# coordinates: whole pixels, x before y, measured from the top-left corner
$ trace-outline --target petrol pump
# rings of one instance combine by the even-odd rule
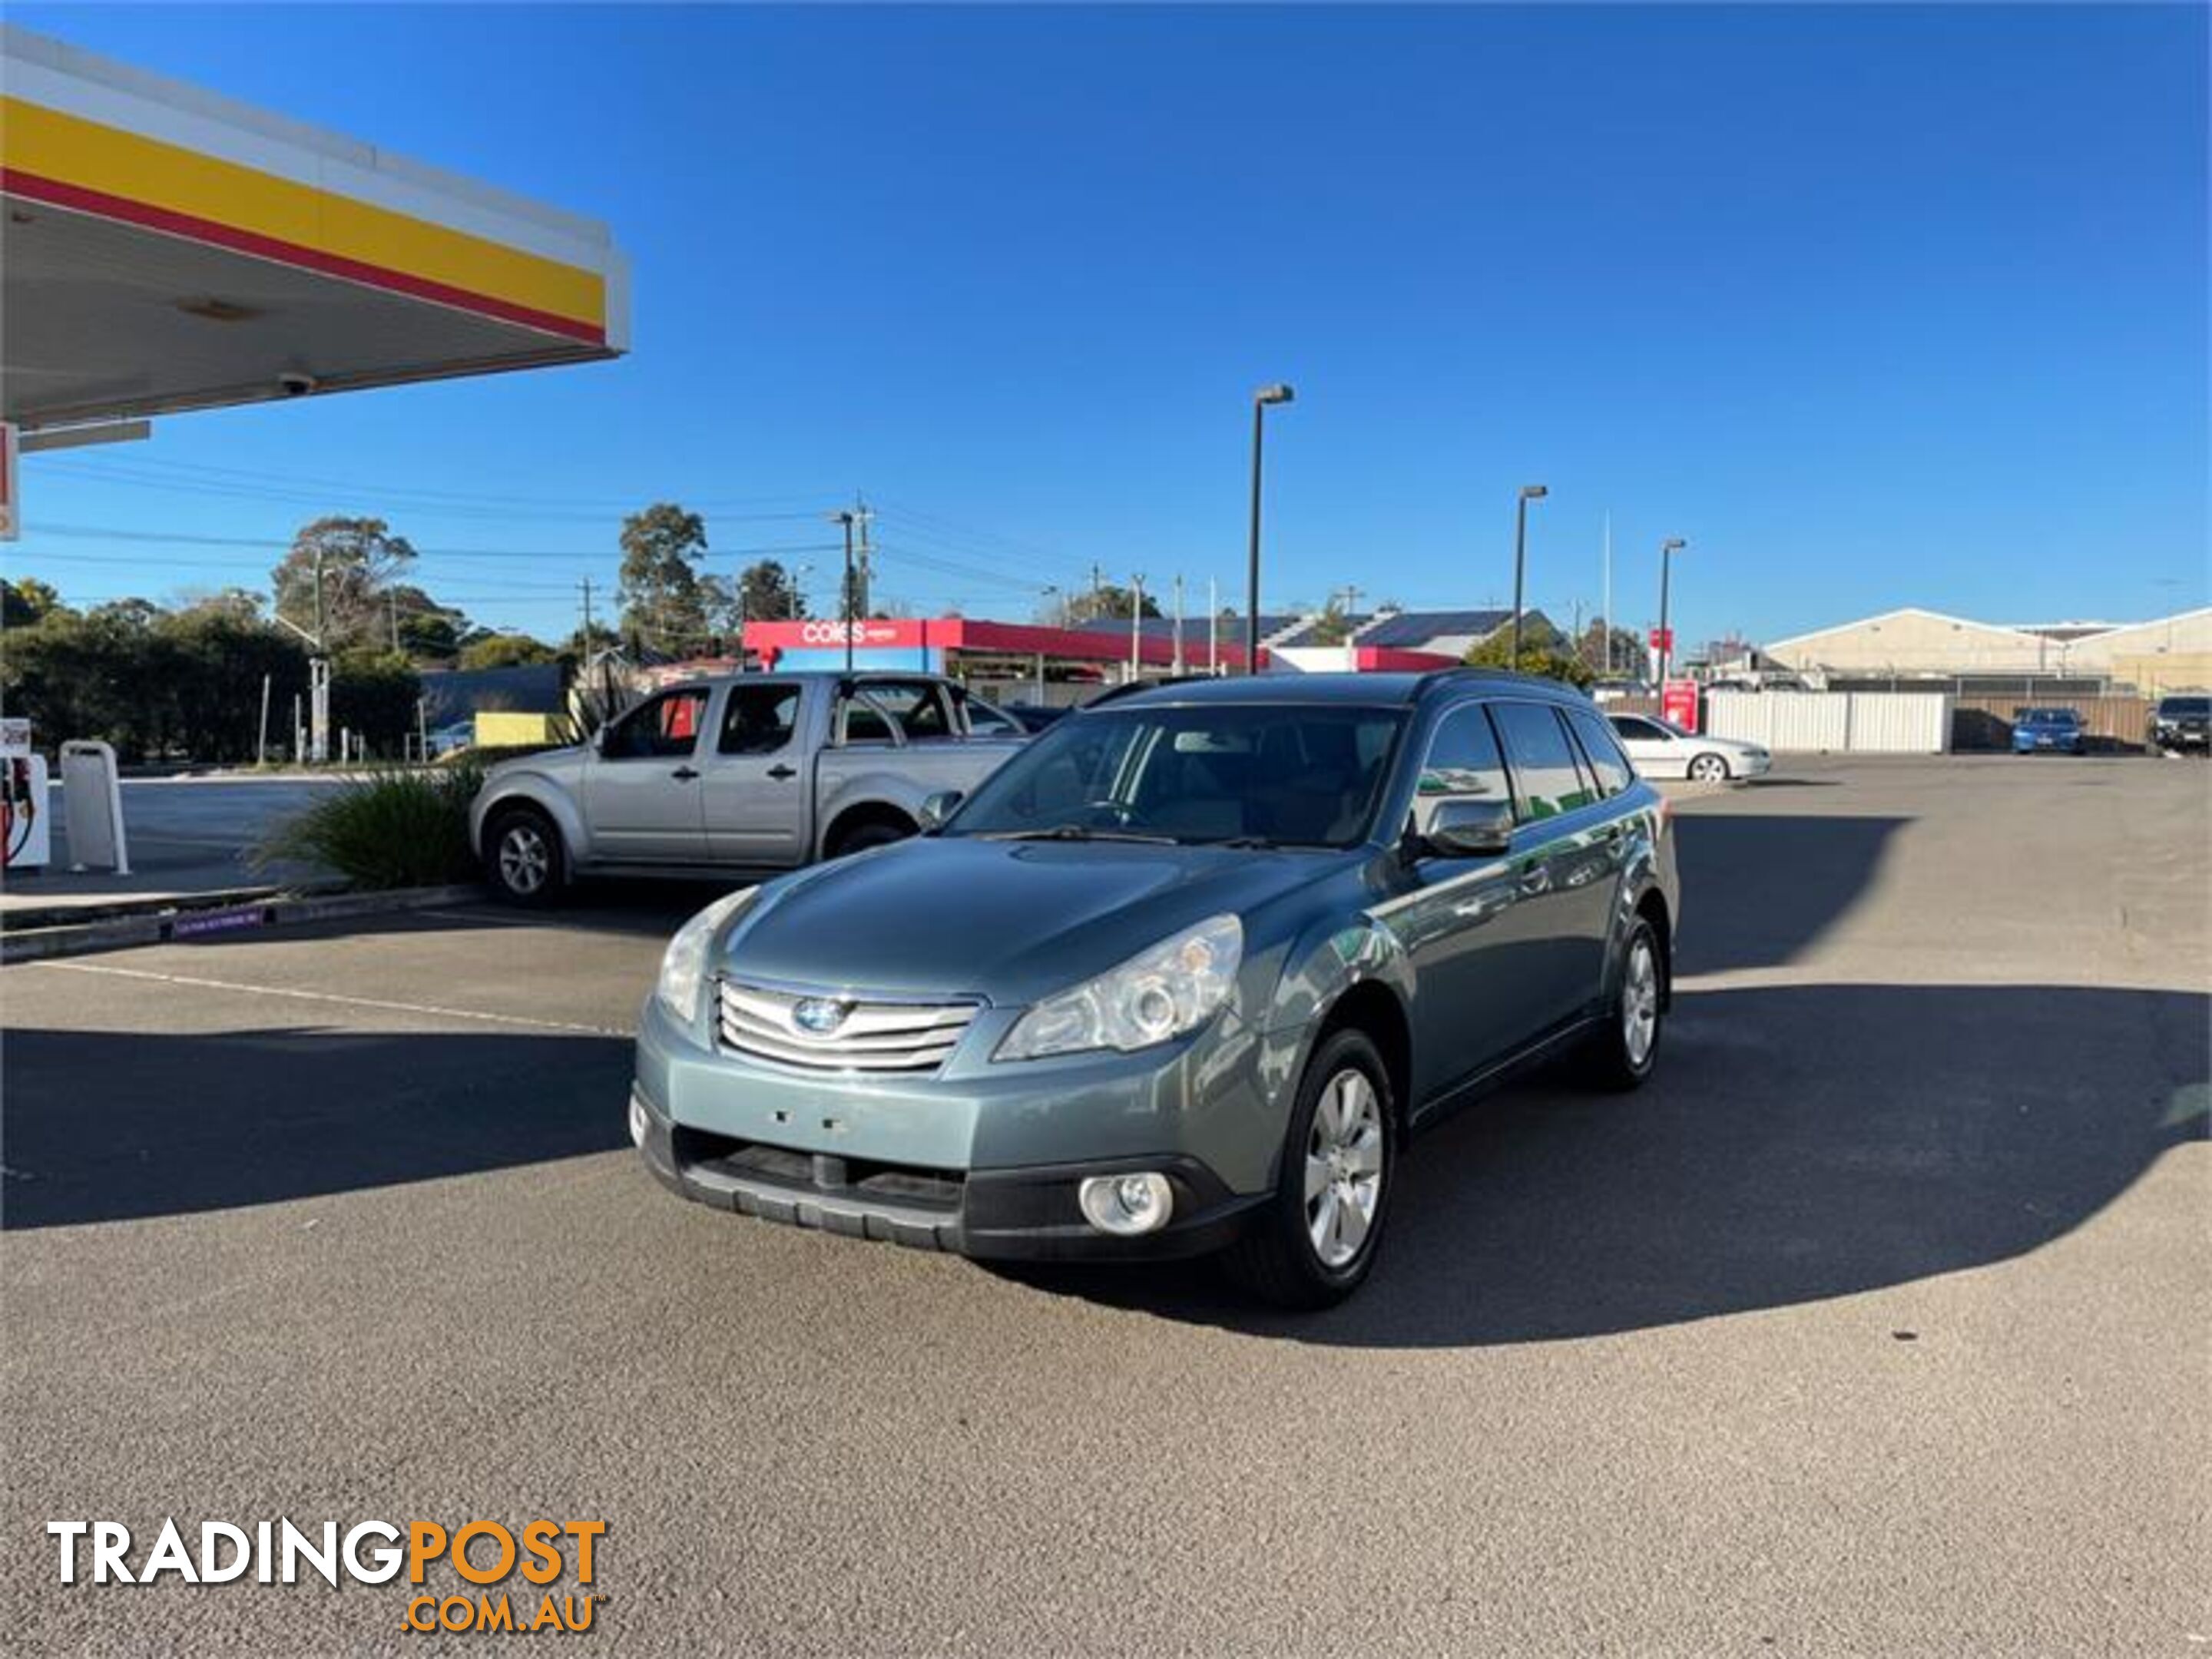
[[[0,720],[0,870],[40,869],[51,861],[51,847],[46,762],[32,750],[29,720],[13,717]]]

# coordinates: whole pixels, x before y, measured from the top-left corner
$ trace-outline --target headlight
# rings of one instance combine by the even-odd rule
[[[1231,995],[1242,954],[1242,925],[1235,915],[1221,915],[1173,936],[1099,977],[1037,1002],[1000,1042],[994,1058],[1004,1061],[1103,1048],[1133,1052],[1193,1030],[1218,1010]]]
[[[714,939],[723,924],[750,903],[758,889],[750,886],[726,896],[692,917],[673,936],[664,954],[655,994],[667,1012],[687,1024],[696,1018],[700,992]]]

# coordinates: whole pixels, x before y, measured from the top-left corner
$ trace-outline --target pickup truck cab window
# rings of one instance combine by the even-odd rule
[[[718,743],[718,753],[726,756],[770,755],[787,746],[794,733],[802,696],[797,684],[772,684],[734,685],[729,690]]]
[[[666,692],[637,707],[609,727],[601,749],[601,758],[610,761],[655,760],[686,757],[694,753],[708,693],[702,688]]]
[[[1413,824],[1417,833],[1425,834],[1438,805],[1451,799],[1508,800],[1511,798],[1504,761],[1492,726],[1480,704],[1469,702],[1452,709],[1437,723],[1417,780]]]
[[[1549,703],[1501,702],[1492,705],[1515,786],[1517,820],[1526,823],[1572,812],[1591,804],[1598,797],[1583,775],[1559,713]]]
[[[840,714],[842,740],[844,744],[908,744],[945,740],[955,735],[950,711],[942,691],[933,681],[879,679],[861,683],[844,702]]]

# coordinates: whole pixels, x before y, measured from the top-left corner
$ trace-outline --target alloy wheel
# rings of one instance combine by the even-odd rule
[[[1640,1071],[1649,1060],[1656,1042],[1659,1006],[1658,977],[1656,959],[1649,939],[1640,934],[1632,942],[1626,971],[1621,1000],[1622,1037],[1624,1050],[1632,1066]]]
[[[501,881],[512,892],[525,896],[534,894],[544,884],[550,869],[550,854],[542,833],[532,824],[520,823],[510,826],[501,837],[497,858]]]
[[[1335,1073],[1323,1088],[1314,1111],[1305,1161],[1304,1189],[1306,1227],[1316,1257],[1328,1269],[1342,1269],[1358,1256],[1368,1239],[1381,1197],[1384,1153],[1384,1131],[1378,1094],[1365,1072],[1349,1066]]]

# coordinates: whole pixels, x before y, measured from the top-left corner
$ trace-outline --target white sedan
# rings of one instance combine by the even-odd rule
[[[1772,760],[1767,750],[1747,742],[1689,732],[1656,717],[1612,713],[1607,716],[1638,773],[1648,778],[1685,778],[1708,784],[1762,775],[1770,770]]]

